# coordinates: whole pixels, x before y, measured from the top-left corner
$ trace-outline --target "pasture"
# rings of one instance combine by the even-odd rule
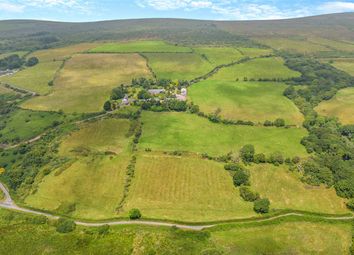
[[[307,156],[305,148],[300,144],[300,140],[307,135],[306,129],[298,128],[293,128],[289,129],[281,128],[273,128],[246,126],[237,126],[218,124],[213,123],[206,119],[193,114],[171,112],[165,113],[143,112],[142,116],[142,120],[144,124],[143,131],[139,146],[142,148],[150,148],[154,150],[167,151],[187,151],[201,153],[207,153],[218,156],[226,154],[231,151],[238,151],[243,146],[247,144],[254,144],[257,153],[264,153],[268,155],[273,152],[280,151],[285,156]]]
[[[132,78],[144,76],[148,78],[152,76],[146,65],[146,60],[137,54],[79,54],[74,56],[67,62],[55,81],[52,93],[48,95],[34,98],[24,103],[22,107],[30,109],[41,110],[50,110],[55,111],[62,110],[66,112],[97,112],[101,111],[104,103],[109,97],[113,87],[118,86],[123,83],[130,83]]]
[[[220,80],[235,81],[236,79],[243,80],[244,78],[257,80],[260,79],[287,79],[300,76],[298,72],[291,70],[284,65],[284,60],[279,57],[270,57],[266,58],[260,58],[251,60],[243,63],[220,69],[217,73],[210,78],[212,80]]]
[[[345,204],[345,200],[337,196],[335,190],[332,188],[327,188],[323,186],[311,186],[300,181],[301,175],[296,172],[290,172],[286,166],[281,166],[277,167],[272,165],[267,164],[265,165],[256,165],[249,167],[251,174],[251,186],[253,190],[258,192],[263,196],[269,198],[273,209],[291,209],[298,210],[321,213],[340,214],[344,214],[349,212]]]
[[[152,69],[156,75],[160,79],[183,80],[191,80],[207,73],[213,69],[213,65],[199,55],[191,53],[150,53],[145,55],[148,59],[149,64]]]
[[[39,112],[32,111],[28,110],[18,109],[10,115],[0,120],[0,124],[5,126],[0,131],[0,143],[16,143],[21,141],[28,140],[42,133],[53,125],[54,121],[60,121],[64,120],[64,116],[57,113]]]
[[[88,51],[94,53],[138,53],[157,52],[162,53],[167,52],[171,53],[176,52],[189,52],[193,51],[190,48],[182,46],[170,44],[163,41],[134,41],[130,42],[126,42],[106,43],[100,45]]]
[[[4,86],[0,84],[0,95],[12,95],[16,93],[17,92],[15,92],[12,90],[8,88],[7,88]]]
[[[274,49],[281,51],[287,51],[296,52],[304,54],[311,54],[319,52],[328,51],[332,51],[329,47],[324,45],[320,45],[316,43],[311,42],[305,39],[301,39],[295,38],[297,39],[287,38],[279,38],[273,37],[271,38],[255,38],[255,40]]]
[[[10,76],[1,77],[0,80],[1,82],[10,84],[20,88],[26,89],[37,93],[41,95],[44,95],[48,93],[52,90],[52,87],[47,84],[52,81],[56,73],[60,66],[61,66],[62,62],[48,62],[46,63],[40,63],[32,67],[26,68]]]
[[[80,158],[65,169],[59,168],[48,175],[38,184],[38,188],[36,192],[28,196],[25,200],[26,204],[36,208],[54,211],[66,204],[75,204],[75,211],[69,212],[71,216],[79,218],[94,219],[102,219],[111,218],[116,216],[116,208],[123,194],[126,167],[127,167],[130,156],[122,153],[121,155],[112,157],[106,156],[97,156]]]
[[[354,88],[346,88],[338,91],[336,95],[330,100],[321,102],[315,109],[319,114],[327,116],[337,117],[342,124],[354,124]]]
[[[274,53],[272,49],[256,48],[250,48],[240,47],[242,48],[237,48],[239,52],[245,56],[252,57],[250,58],[266,56]]]
[[[322,45],[331,49],[338,51],[342,51],[353,52],[354,50],[354,44],[341,41],[331,40],[324,38],[317,37],[314,37],[307,39],[311,42],[320,45]]]
[[[217,108],[221,108],[221,116],[226,119],[243,120],[249,120],[262,123],[266,120],[274,120],[277,118],[282,118],[289,124],[301,125],[303,121],[303,117],[296,106],[290,100],[283,96],[286,85],[282,83],[258,82],[242,82],[222,81],[206,80],[198,83],[194,84],[188,89],[190,101],[199,106],[201,111],[207,113],[213,113]]]
[[[349,247],[351,242],[351,224],[337,224],[321,222],[316,223],[308,222],[283,222],[277,224],[261,225],[238,227],[231,229],[216,231],[211,233],[212,240],[217,244],[217,246],[227,254],[245,254],[249,255],[268,254],[348,254]]]
[[[99,152],[103,153],[109,151],[118,154],[125,150],[128,145],[129,139],[126,135],[129,129],[130,124],[129,120],[119,119],[105,119],[101,120],[87,123],[83,123],[79,125],[79,130],[75,132],[70,133],[62,142],[60,146],[60,152],[64,155],[70,155],[72,150],[85,148],[90,151]]]
[[[354,76],[354,58],[335,58],[337,59],[332,59],[332,61],[333,62],[329,63],[338,69],[348,73],[349,74],[353,76]]]
[[[135,174],[128,198],[127,202],[124,208],[128,211],[132,208],[139,208],[145,217],[163,219],[179,220],[195,222],[202,221],[222,220],[254,216],[252,204],[243,201],[233,184],[232,179],[228,172],[224,170],[222,164],[193,157],[176,157],[160,154],[150,153],[148,154],[140,154],[138,157]]]
[[[214,66],[217,66],[223,64],[227,64],[242,59],[244,56],[238,49],[230,47],[195,47],[194,51]]]

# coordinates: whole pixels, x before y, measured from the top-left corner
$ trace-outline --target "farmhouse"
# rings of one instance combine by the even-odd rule
[[[182,88],[181,90],[181,94],[176,94],[176,99],[182,101],[186,101],[187,97],[187,90],[186,88]]]

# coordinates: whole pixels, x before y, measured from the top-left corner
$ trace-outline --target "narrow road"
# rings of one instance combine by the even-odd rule
[[[105,225],[112,225],[110,226],[119,225],[144,225],[153,226],[172,227],[176,227],[180,229],[199,231],[219,225],[226,223],[203,225],[196,225],[180,224],[164,222],[154,221],[135,220],[133,221],[125,220],[121,220],[102,222],[97,222],[93,223],[75,220],[75,224],[88,227],[97,227]],[[4,185],[0,181],[0,190],[4,193],[5,197],[4,201],[0,201],[0,207],[2,208],[9,209],[22,212],[45,216],[52,219],[57,219],[60,217],[55,215],[38,211],[25,208],[17,206],[12,199],[8,191]],[[252,222],[257,222],[270,221],[285,217],[292,216],[306,216],[305,214],[299,213],[287,213],[280,215],[268,218],[261,218],[252,220]],[[340,216],[336,217],[322,216],[313,216],[321,219],[342,220],[347,220],[354,219],[354,215],[350,216]]]

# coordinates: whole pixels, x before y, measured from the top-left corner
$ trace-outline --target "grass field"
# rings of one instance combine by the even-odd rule
[[[140,254],[237,254],[243,255],[262,254],[349,254],[349,248],[351,241],[351,225],[340,223],[336,224],[321,222],[315,223],[299,221],[269,224],[245,225],[241,226],[235,225],[226,225],[227,229],[221,228],[200,232],[176,230],[169,228],[162,228],[142,226],[111,226],[108,234],[98,235],[98,229],[78,226],[75,231],[65,234],[57,233],[53,224],[33,224],[35,217],[0,209],[0,226],[2,230],[2,235],[0,241],[0,253],[9,255],[46,254],[60,255],[69,254],[119,254],[123,255]]]
[[[14,51],[16,52],[1,53],[0,54],[0,59],[2,59],[11,55],[15,55],[14,54],[19,55],[19,57],[21,57],[27,53],[26,51]]]
[[[148,54],[144,54],[148,57],[149,64],[157,76],[157,77],[161,79],[182,80],[191,80],[202,75],[207,73],[213,69],[213,65],[199,55],[190,53],[150,53]]]
[[[204,118],[195,115],[183,113],[163,113],[143,112],[142,117],[143,125],[143,133],[140,142],[140,148],[150,148],[154,150],[173,151],[177,150],[182,151],[189,151],[203,153],[209,153],[213,155],[220,155],[225,154],[231,151],[238,151],[244,144],[253,144],[257,152],[261,153],[270,154],[271,152],[280,151],[286,156],[303,156],[307,155],[304,147],[300,144],[300,140],[307,134],[306,130],[298,128],[287,129],[244,126],[228,126],[221,124],[215,124]]]
[[[344,71],[353,76],[354,76],[354,59],[352,58],[335,58],[337,59],[332,59],[333,63],[330,64],[332,65],[338,69]]]
[[[191,48],[171,44],[161,41],[135,41],[133,42],[126,42],[108,43],[102,44],[90,50],[89,52],[94,53],[135,53],[139,52],[143,53],[150,52],[191,52]]]
[[[99,43],[82,43],[80,44],[76,44],[65,47],[59,48],[49,49],[36,51],[30,54],[29,57],[30,57],[34,56],[38,58],[40,62],[62,61],[76,53],[84,52],[99,45]]]
[[[249,255],[268,254],[348,254],[351,240],[350,228],[350,224],[337,224],[321,223],[299,222],[287,222],[278,224],[230,229],[226,231],[218,231],[212,233],[212,239],[217,245],[222,250],[227,254],[245,254]]]
[[[198,48],[194,48],[195,52],[197,53],[213,65],[216,66],[223,64],[231,63],[231,62],[239,60],[245,56],[240,52],[240,51],[235,48],[227,47],[196,47]]]
[[[324,38],[314,37],[308,39],[309,41],[314,43],[317,44],[326,46],[335,50],[342,51],[346,51],[350,52],[354,51],[354,44],[352,44],[340,41],[331,40]]]
[[[277,57],[273,57],[269,58],[264,58],[256,59],[243,63],[234,65],[229,67],[223,68],[209,79],[214,80],[229,80],[234,81],[237,79],[243,80],[245,77],[249,79],[257,79],[261,78],[274,79],[285,79],[300,76],[300,73],[291,70],[287,68],[284,64],[284,59]]]
[[[61,144],[60,149],[60,153],[70,155],[70,151],[76,148],[86,148],[93,151],[104,152],[109,151],[118,154],[124,150],[128,146],[129,139],[126,135],[129,129],[130,123],[128,120],[118,119],[102,119],[104,120],[97,121],[90,123],[80,124],[80,130],[72,133],[65,138]]]
[[[306,40],[302,39],[298,39],[278,38],[256,38],[256,42],[257,41],[268,46],[281,51],[289,51],[296,52],[304,54],[309,54],[324,51],[331,51],[331,49],[323,45],[316,44]]]
[[[144,76],[145,77],[150,77],[150,73],[146,65],[145,59],[136,54],[80,54],[72,57],[61,71],[55,82],[52,93],[47,96],[39,97],[30,100],[22,104],[24,108],[39,110],[51,110],[56,111],[61,109],[67,112],[96,112],[101,111],[104,103],[109,97],[112,88],[121,84],[131,82],[132,78]]]
[[[295,105],[283,95],[286,85],[281,83],[247,82],[217,81],[211,80],[206,80],[193,85],[188,89],[190,101],[198,105],[203,112],[210,113],[214,112],[218,108],[222,109],[221,116],[228,119],[245,120],[249,120],[262,123],[266,120],[274,120],[277,118],[284,118],[287,124],[293,124],[300,125],[303,121],[303,116]]]
[[[13,90],[9,89],[4,86],[0,84],[0,95],[2,95],[15,94],[15,92]]]
[[[50,210],[56,210],[61,205],[67,203],[72,203],[76,205],[76,209],[70,216],[81,218],[92,219],[100,219],[111,218],[116,216],[115,210],[122,196],[126,169],[130,157],[124,153],[111,158],[107,156],[99,156],[83,158],[79,159],[60,174],[56,176],[60,169],[53,172],[44,178],[40,184],[36,193],[27,197],[24,203],[36,208]]]
[[[76,154],[76,161],[72,164],[67,166],[67,169],[60,167],[44,178],[39,184],[38,191],[34,194],[27,197],[25,201],[28,205],[38,208],[50,210],[55,210],[63,203],[76,203],[76,209],[72,216],[81,218],[94,219],[98,219],[111,218],[117,216],[115,211],[122,196],[126,170],[130,157],[128,150],[128,144],[130,139],[125,136],[129,129],[129,120],[108,119],[86,124],[82,124],[79,131],[76,131],[69,136],[65,137],[60,147],[60,154],[64,156],[72,156],[73,159],[75,154],[69,153],[73,150],[78,151],[79,148],[86,153],[82,148],[89,149],[88,155]],[[117,154],[108,156],[102,155],[107,151],[111,151]],[[100,155],[94,154],[101,151]]]
[[[190,157],[184,157],[180,158],[166,155],[152,154],[140,155],[137,162],[135,176],[125,208],[127,212],[130,208],[139,208],[145,217],[163,219],[169,219],[189,221],[204,221],[228,219],[244,217],[249,217],[255,215],[252,208],[252,204],[243,201],[239,195],[238,190],[234,187],[231,177],[227,171],[223,170],[223,165],[211,161]]]
[[[13,75],[0,78],[0,81],[6,83],[35,92],[42,95],[49,93],[52,89],[52,87],[48,85],[48,81],[49,82],[53,80],[55,74],[61,65],[61,62],[50,62],[46,63],[40,63],[32,67],[26,68],[24,70],[20,71]]]
[[[288,170],[286,166],[276,167],[272,165],[254,165],[253,167],[249,168],[251,172],[251,185],[252,189],[258,192],[263,196],[269,198],[273,209],[291,209],[322,213],[341,214],[348,213],[348,210],[345,205],[345,200],[338,197],[334,189],[333,188],[329,189],[322,186],[317,187],[308,185],[300,181],[300,174]]]
[[[16,142],[30,139],[40,134],[48,128],[51,127],[54,121],[59,121],[64,120],[64,116],[56,113],[41,112],[37,112],[26,110],[18,109],[8,118],[0,120],[0,124],[5,124],[5,128],[0,131],[1,136],[0,139],[0,143],[8,142],[11,144],[13,140],[18,140]]]
[[[328,101],[324,101],[321,103],[315,109],[319,114],[327,116],[331,116],[338,117],[339,121],[345,124],[354,124],[354,88],[344,88],[346,89],[339,90],[336,95],[332,99]]]
[[[253,48],[238,48],[239,51],[245,56],[252,57],[256,57],[265,56],[273,53],[273,50],[271,49]]]

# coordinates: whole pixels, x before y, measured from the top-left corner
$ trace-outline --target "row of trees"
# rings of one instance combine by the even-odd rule
[[[32,57],[27,60],[23,58],[19,57],[19,55],[15,54],[14,54],[1,59],[0,60],[0,70],[5,70],[10,69],[8,70],[18,69],[25,65],[29,67],[36,65],[39,61],[38,58],[34,57]]]

